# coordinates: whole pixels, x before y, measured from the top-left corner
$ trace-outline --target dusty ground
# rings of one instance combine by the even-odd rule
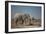
[[[36,27],[40,27],[41,25],[41,23],[39,22],[33,22],[32,20],[32,23],[28,25],[21,24],[17,23],[19,24],[14,23],[14,21],[12,21],[11,24],[11,28],[30,28],[34,27],[32,28]],[[27,21],[27,23],[28,23],[28,22]]]

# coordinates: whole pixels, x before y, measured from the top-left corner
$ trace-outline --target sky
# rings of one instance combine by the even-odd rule
[[[13,18],[16,13],[24,13],[29,14],[35,18],[40,19],[41,17],[41,7],[39,6],[21,6],[15,5],[11,5],[11,18]]]

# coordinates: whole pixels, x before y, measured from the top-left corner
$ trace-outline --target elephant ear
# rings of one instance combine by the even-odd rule
[[[21,15],[17,18],[20,20],[22,20],[22,15]]]

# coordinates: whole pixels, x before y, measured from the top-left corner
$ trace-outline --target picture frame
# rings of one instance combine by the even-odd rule
[[[28,2],[16,1],[5,1],[5,33],[15,33],[28,32],[39,32],[37,31],[41,32],[39,31],[45,31],[45,3],[35,2]],[[16,10],[17,11],[19,6],[20,7],[21,7],[20,9],[18,10],[21,11],[21,9],[22,8],[24,10],[22,7],[22,5],[23,6],[27,7],[25,6],[29,7],[27,6],[31,7],[29,6],[35,7],[33,6],[37,7],[38,5],[38,9],[40,6],[41,8],[36,11],[38,11],[39,10],[40,11],[41,9],[41,13],[38,14],[43,15],[39,17],[41,17],[41,22],[40,20],[41,24],[41,27],[37,28],[20,28],[16,29],[18,28],[13,29],[15,28],[11,29],[11,20],[13,11],[12,13],[11,11],[13,10],[14,11],[15,8],[13,9],[12,10],[11,5],[15,5],[13,6],[16,7],[17,7]],[[37,9],[37,8],[36,7],[36,9]],[[32,10],[33,10],[33,9],[32,8]],[[38,12],[36,12],[36,13],[37,13]],[[10,22],[10,23],[9,24],[9,22]],[[34,29],[34,30],[33,31],[33,29]],[[15,12],[15,13],[16,13],[16,12]]]

